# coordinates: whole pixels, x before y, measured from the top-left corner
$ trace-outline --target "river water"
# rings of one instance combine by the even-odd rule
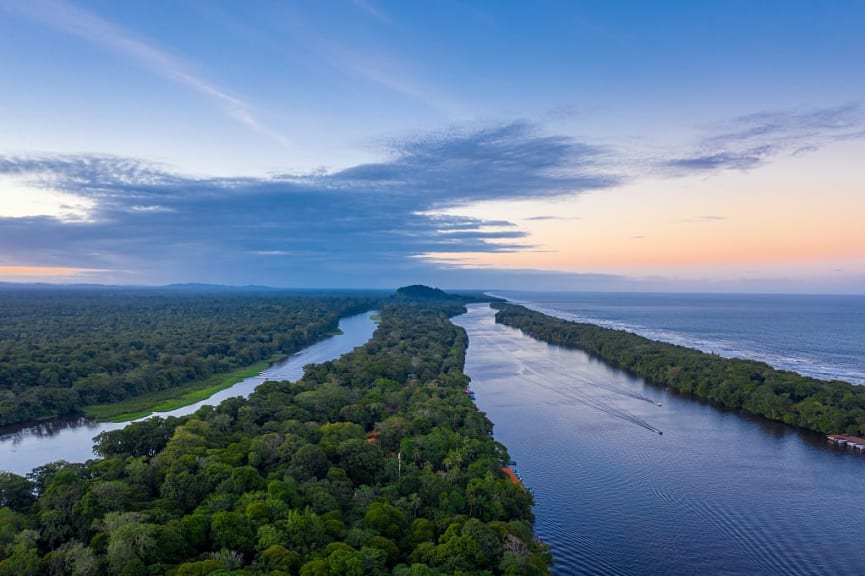
[[[92,450],[92,438],[102,432],[122,428],[126,423],[95,422],[84,419],[70,421],[55,421],[23,428],[0,435],[0,469],[22,475],[41,465],[61,459],[72,462],[83,462],[94,457]],[[374,311],[341,319],[338,325],[343,334],[335,335],[310,346],[280,362],[269,367],[259,375],[244,380],[215,394],[206,400],[171,411],[155,414],[162,417],[188,415],[205,405],[215,405],[228,398],[239,396],[248,397],[257,386],[266,380],[298,380],[303,374],[304,366],[334,359],[367,342],[375,331],[375,322],[370,318]]]
[[[554,574],[641,575],[815,575],[860,576],[865,573],[865,509],[860,502],[865,488],[865,457],[828,446],[822,436],[730,412],[677,396],[602,364],[583,353],[537,342],[516,329],[494,324],[494,311],[481,303],[453,321],[468,331],[469,339],[465,371],[471,378],[478,406],[495,424],[495,437],[506,445],[524,480],[535,493],[536,533],[553,547]]]

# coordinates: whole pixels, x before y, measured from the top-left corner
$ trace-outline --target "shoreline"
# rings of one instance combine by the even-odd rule
[[[220,374],[214,374],[205,379],[176,388],[164,390],[139,396],[115,403],[86,406],[84,410],[84,416],[89,419],[101,422],[111,422],[116,423],[129,422],[144,417],[174,410],[205,400],[213,395],[263,371],[290,356],[285,354],[275,354],[268,360]],[[329,337],[337,334],[328,334]]]
[[[620,315],[605,316],[591,306],[604,306],[605,302],[591,299],[588,309],[578,312],[552,307],[549,302],[519,298],[512,298],[508,302],[560,320],[592,325],[602,328],[627,332],[657,342],[686,347],[708,354],[713,354],[729,359],[746,360],[765,363],[780,371],[790,371],[802,376],[828,382],[839,381],[865,388],[865,374],[860,365],[852,367],[843,363],[833,363],[818,357],[810,358],[806,351],[794,348],[787,354],[752,343],[753,334],[744,334],[730,339],[706,332],[693,332],[681,327],[659,325],[652,321],[651,311],[653,306],[662,305],[663,301],[656,300],[645,304],[650,312],[642,321],[630,319]],[[746,297],[745,303],[753,305],[755,299],[777,296],[812,299],[836,296],[841,299],[861,299],[865,305],[865,295],[779,295],[740,293],[734,294],[712,294],[689,293],[681,295],[695,297],[718,296],[735,303]],[[666,293],[623,293],[623,297],[646,296],[654,298],[667,298],[680,295]],[[578,297],[579,292],[563,292],[563,296]],[[587,293],[591,297],[600,293]],[[544,293],[537,293],[541,298]],[[626,299],[623,304],[631,302]]]
[[[83,462],[94,457],[91,449],[93,437],[102,432],[117,430],[129,425],[129,421],[118,422],[90,420],[80,415],[62,419],[45,420],[6,428],[0,431],[0,469],[23,475],[31,472],[33,468],[57,460],[66,460],[72,462]],[[374,332],[374,323],[366,321],[372,310],[345,316],[339,319],[342,335],[334,337],[327,337],[287,356],[283,361],[275,364],[268,372],[272,380],[296,380],[302,376],[304,366],[328,361],[336,358],[367,342]],[[167,413],[155,414],[163,418],[193,414],[200,405],[217,404],[225,397],[246,396],[267,379],[255,377],[261,372],[261,367],[267,368],[269,360],[231,372],[235,374],[240,370],[252,371],[252,376],[233,383],[222,390],[208,395],[207,399],[197,401]]]
[[[826,381],[786,370],[779,370],[766,363],[754,360],[724,357],[688,347],[651,339],[629,332],[568,320],[533,310],[523,305],[509,303],[491,307],[497,311],[494,321],[520,330],[530,337],[554,345],[582,350],[610,367],[620,369],[654,386],[670,389],[681,395],[710,402],[726,409],[741,410],[752,415],[812,432],[833,435],[842,434],[865,435],[865,387],[838,380]]]

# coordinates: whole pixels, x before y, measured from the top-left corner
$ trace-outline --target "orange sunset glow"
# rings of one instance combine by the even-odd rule
[[[15,277],[44,277],[71,276],[91,272],[96,272],[96,270],[67,267],[31,266],[0,266],[0,277],[14,276]]]

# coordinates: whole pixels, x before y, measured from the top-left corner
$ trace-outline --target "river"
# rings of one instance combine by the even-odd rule
[[[512,328],[494,324],[494,311],[481,303],[453,321],[467,330],[469,341],[465,371],[471,378],[478,405],[495,424],[495,438],[505,444],[535,498],[536,533],[553,548],[555,574],[640,575],[857,575],[865,574],[865,508],[861,504],[865,480],[865,457],[827,446],[823,437],[731,412],[678,396],[591,359],[587,354],[541,343]]]
[[[83,419],[67,421],[54,421],[22,428],[12,432],[0,435],[0,469],[22,475],[41,465],[61,459],[72,462],[82,462],[94,457],[92,450],[92,438],[102,432],[122,428],[127,423],[95,422]],[[375,331],[375,323],[370,317],[376,312],[369,312],[341,319],[338,326],[342,333],[318,342],[271,366],[259,375],[244,380],[213,395],[208,399],[168,412],[155,414],[162,417],[188,415],[204,405],[215,405],[227,398],[239,396],[248,397],[257,386],[266,380],[296,380],[300,378],[306,365],[332,360],[367,342]]]

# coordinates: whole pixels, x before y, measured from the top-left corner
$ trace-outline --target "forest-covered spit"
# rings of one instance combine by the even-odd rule
[[[865,388],[840,381],[823,381],[788,371],[778,370],[760,361],[722,357],[682,346],[651,340],[633,333],[555,318],[513,304],[492,304],[497,308],[496,321],[519,329],[536,338],[555,345],[580,349],[609,365],[640,377],[653,384],[717,403],[727,408],[740,409],[773,420],[819,432],[865,435]]]

